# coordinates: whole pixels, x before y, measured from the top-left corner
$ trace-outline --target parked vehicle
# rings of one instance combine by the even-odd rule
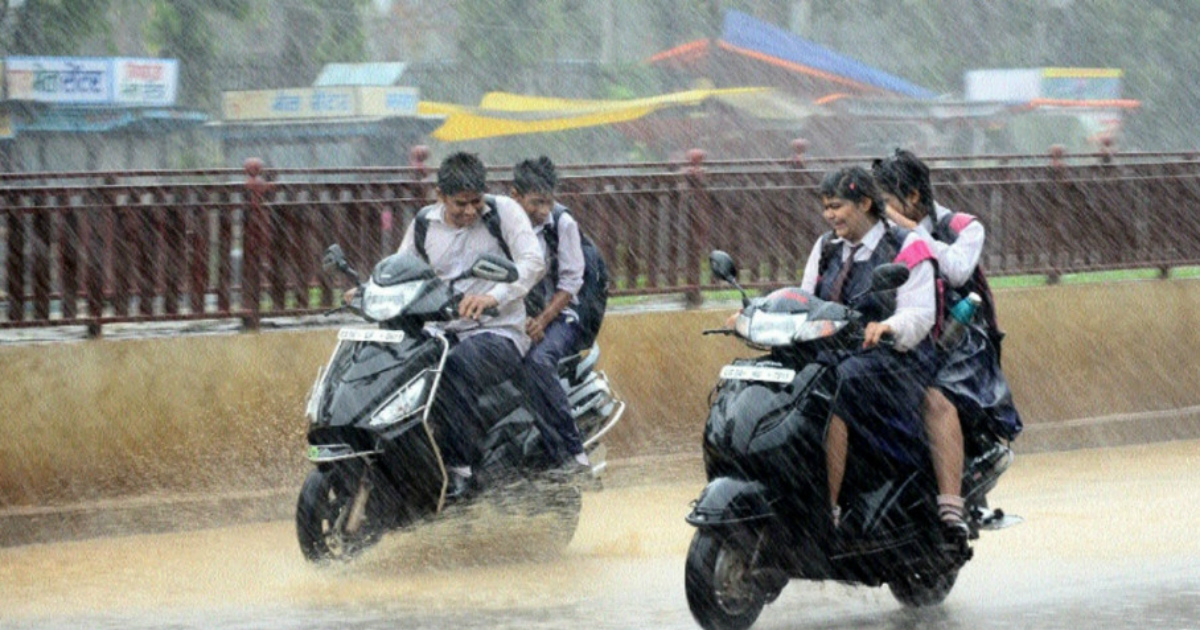
[[[447,471],[435,438],[430,404],[438,396],[441,371],[454,340],[425,323],[455,319],[460,295],[454,291],[455,282],[469,276],[507,283],[516,280],[517,268],[506,258],[482,255],[465,275],[448,282],[439,279],[425,262],[415,256],[396,254],[381,261],[350,304],[343,308],[378,326],[371,328],[342,328],[328,364],[320,371],[307,401],[309,459],[315,466],[301,487],[296,511],[297,535],[305,558],[314,561],[351,558],[391,530],[414,527],[447,514]],[[604,373],[595,369],[600,349],[594,345],[590,351],[564,360],[559,369],[592,464],[590,479],[546,473],[550,464],[531,412],[524,405],[521,391],[511,379],[479,393],[477,402],[493,420],[482,445],[483,459],[474,467],[482,491],[469,501],[489,501],[520,514],[554,514],[556,522],[552,543],[565,548],[574,534],[580,513],[582,484],[598,480],[606,465],[602,437],[618,423],[626,405],[613,392]],[[348,266],[340,247],[332,245],[325,255],[326,269],[337,267],[358,282],[358,274]]]
[[[791,579],[828,580],[871,586],[887,584],[897,599],[908,607],[938,604],[950,593],[959,571],[972,556],[970,545],[954,547],[943,541],[936,508],[936,485],[930,463],[912,470],[852,442],[842,489],[840,525],[834,526],[827,486],[825,439],[833,405],[840,393],[836,364],[861,350],[865,323],[858,312],[792,287],[752,301],[745,297],[734,328],[704,331],[732,335],[767,354],[726,365],[710,398],[711,408],[704,433],[704,459],[708,482],[686,519],[696,530],[685,561],[686,596],[692,615],[708,630],[736,630],[751,627],[766,604],[774,601]],[[995,436],[972,430],[962,485],[973,540],[981,530],[1004,527],[1020,520],[988,508],[986,496],[1013,459],[1010,449]],[[876,268],[871,289],[894,306],[894,291],[908,278],[907,266],[894,263]],[[717,250],[709,258],[714,275],[737,286],[735,265],[728,255]]]

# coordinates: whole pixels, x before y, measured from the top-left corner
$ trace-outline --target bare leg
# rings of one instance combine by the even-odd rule
[[[826,450],[828,486],[831,506],[837,508],[840,490],[844,476],[848,451],[848,428],[844,421],[837,415],[832,415],[826,438]]]
[[[957,496],[961,495],[964,452],[962,429],[956,409],[939,389],[929,387],[926,391],[924,414],[926,429],[931,445],[931,453],[939,494]]]

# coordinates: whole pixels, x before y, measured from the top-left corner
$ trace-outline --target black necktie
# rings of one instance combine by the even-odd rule
[[[848,258],[844,261],[842,266],[834,280],[832,286],[829,301],[840,303],[842,291],[854,264],[855,254],[862,244],[850,245],[850,252]]]

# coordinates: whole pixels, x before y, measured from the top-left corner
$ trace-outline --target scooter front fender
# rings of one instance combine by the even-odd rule
[[[732,525],[775,517],[768,494],[767,488],[760,482],[743,480],[729,477],[719,477],[709,482],[700,495],[686,519],[689,524],[696,527],[716,527]]]

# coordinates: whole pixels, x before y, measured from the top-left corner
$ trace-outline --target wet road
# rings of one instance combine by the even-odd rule
[[[581,527],[566,554],[544,558],[538,551],[538,528],[482,517],[469,527],[455,522],[389,538],[355,564],[329,569],[310,568],[300,557],[291,522],[278,522],[196,532],[125,537],[0,549],[0,628],[219,628],[223,629],[526,628],[694,628],[683,594],[683,563],[691,532],[682,519],[701,484],[699,461],[689,458],[651,467],[644,462],[613,462],[613,483],[603,492],[586,495]],[[755,628],[997,629],[1002,628],[1175,629],[1200,627],[1200,442],[1190,441],[1128,448],[1021,456],[992,495],[993,503],[1028,519],[1017,528],[985,534],[945,605],[917,613],[900,608],[887,590],[793,581],[778,600],[764,611]]]

